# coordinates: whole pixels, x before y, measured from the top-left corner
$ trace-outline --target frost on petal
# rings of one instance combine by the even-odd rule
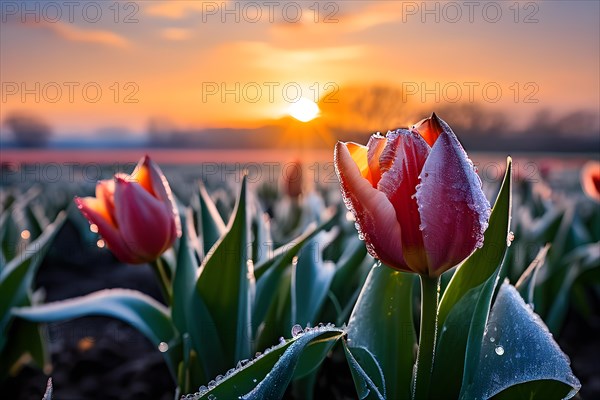
[[[490,206],[482,190],[482,185],[472,163],[453,132],[445,122],[441,120],[443,131],[435,143],[421,173],[421,183],[417,191],[416,197],[421,220],[425,247],[429,263],[429,275],[436,276],[458,264],[477,248],[482,246],[484,232],[487,227],[490,213]]]
[[[340,181],[344,202],[349,210],[354,214],[360,237],[365,240],[367,249],[371,255],[391,267],[402,270],[410,271],[403,257],[400,233],[400,227],[396,220],[394,209],[385,194],[372,187],[371,183],[363,177],[349,150],[349,144],[338,142],[335,149],[334,160],[336,172]]]
[[[379,134],[376,134],[371,136],[367,145],[367,156],[369,168],[371,175],[371,182],[375,188],[381,178],[382,173],[380,169],[379,159],[387,143],[387,139]]]
[[[154,260],[172,244],[171,230],[172,226],[172,217],[165,207],[164,203],[150,194],[136,182],[130,182],[117,178],[115,194],[116,218],[122,237],[133,251],[148,261]]]
[[[416,192],[419,181],[418,177],[430,151],[429,147],[423,138],[417,134],[404,130],[399,130],[388,134],[388,145],[385,151],[387,157],[394,153],[394,158],[386,172],[384,172],[378,186],[379,190],[385,194],[395,209],[395,217],[400,225],[402,246],[405,260],[412,270],[427,274],[427,260],[424,247],[422,233],[419,228],[421,224],[417,203],[414,197]]]

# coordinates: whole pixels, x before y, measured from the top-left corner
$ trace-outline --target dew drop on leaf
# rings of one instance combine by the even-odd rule
[[[293,337],[296,337],[303,333],[303,328],[299,325],[297,324],[292,327],[291,333]]]
[[[504,354],[504,348],[500,345],[498,345],[495,349],[496,354],[501,356],[502,355]]]
[[[514,233],[511,231],[510,231],[507,236],[507,242],[506,242],[508,247],[510,247],[515,237]]]
[[[165,342],[160,342],[160,344],[158,346],[158,350],[163,353],[169,350],[169,345]]]

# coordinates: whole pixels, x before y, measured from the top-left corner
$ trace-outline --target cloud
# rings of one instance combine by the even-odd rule
[[[160,31],[161,37],[167,40],[176,41],[185,41],[191,37],[191,32],[189,29],[181,28],[165,28]]]
[[[204,5],[204,1],[155,1],[149,3],[145,8],[146,14],[153,16],[171,19],[181,19],[187,16],[191,12],[202,12]]]
[[[312,69],[331,63],[341,62],[345,62],[358,59],[366,53],[366,47],[353,45],[341,46],[335,46],[306,49],[290,49],[274,46],[266,42],[243,41],[228,43],[218,48],[217,54],[227,55],[236,54],[237,58],[244,59],[247,65],[257,67],[265,70],[290,71],[298,71],[306,67]]]
[[[130,46],[130,42],[125,38],[113,32],[105,30],[86,30],[78,28],[71,24],[68,25],[60,22],[54,23],[47,22],[31,23],[27,22],[25,25],[46,30],[67,41],[98,44],[111,47],[126,48]]]
[[[342,2],[339,9],[321,9],[317,15],[312,9],[303,11],[301,20],[293,23],[289,21],[280,20],[273,27],[272,32],[274,37],[296,41],[301,40],[306,43],[311,43],[315,40],[321,42],[329,38],[333,40],[342,35],[364,31],[368,29],[401,20],[403,13],[402,2],[390,1],[371,1],[365,6],[351,8]]]

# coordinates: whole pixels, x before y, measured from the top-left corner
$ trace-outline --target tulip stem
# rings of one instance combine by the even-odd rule
[[[159,282],[160,289],[164,299],[167,305],[170,305],[172,297],[171,294],[171,289],[169,279],[166,273],[164,264],[159,256],[155,261],[150,263],[152,266],[156,276]]]
[[[420,277],[421,285],[421,308],[420,331],[418,352],[417,356],[416,373],[414,381],[413,400],[424,400],[428,399],[435,351],[437,331],[437,310],[439,295],[439,285],[440,281],[439,277],[433,278],[421,275]]]

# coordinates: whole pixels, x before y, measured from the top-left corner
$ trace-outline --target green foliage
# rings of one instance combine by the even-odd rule
[[[32,286],[36,272],[58,231],[64,222],[66,214],[60,213],[52,224],[41,226],[34,239],[28,243],[22,251],[15,249],[7,264],[0,269],[0,366],[0,379],[4,378],[22,354],[29,353],[39,366],[44,366],[47,362],[47,354],[40,328],[31,324],[24,322],[13,323],[13,318],[10,311],[13,307],[29,306],[33,303]],[[3,228],[5,238],[21,235],[19,228],[6,225]],[[2,214],[3,221],[13,220],[14,208]],[[11,253],[5,253],[4,257],[8,257]],[[16,228],[18,232],[13,232]]]
[[[413,395],[413,373],[418,340],[415,330],[418,313],[416,275],[400,272],[373,262],[339,202],[326,209],[323,201],[310,195],[287,202],[285,221],[268,220],[244,178],[233,209],[233,201],[216,202],[202,184],[192,196],[189,209],[181,206],[183,234],[171,251],[161,257],[167,274],[164,281],[173,294],[167,307],[138,292],[119,289],[107,290],[60,302],[38,305],[31,303],[31,283],[41,255],[46,251],[64,216],[49,225],[47,216],[31,203],[34,195],[25,203],[14,201],[0,219],[2,242],[0,277],[0,309],[2,317],[2,365],[10,365],[25,350],[42,363],[45,355],[38,322],[51,322],[98,314],[124,320],[145,335],[164,355],[180,393],[200,392],[185,398],[281,399],[290,385],[305,398],[310,400],[322,360],[335,354],[353,378],[358,399],[410,399]],[[438,309],[438,332],[432,376],[431,398],[467,399],[560,398],[573,395],[580,387],[562,353],[537,316],[529,309],[514,287],[506,283],[497,291],[498,278],[515,275],[515,262],[524,260],[507,245],[511,214],[511,159],[492,212],[482,248],[476,250],[445,283]],[[517,286],[522,296],[542,309],[551,330],[561,326],[570,299],[569,292],[598,277],[597,232],[587,218],[575,210],[560,212],[541,201],[530,199],[530,212],[537,221],[529,233],[521,221],[514,232],[530,235],[540,243],[551,242],[532,264]],[[23,225],[26,220],[32,252],[16,261],[7,259]],[[14,212],[19,204],[30,204],[19,213]],[[339,327],[319,323],[332,320]],[[495,351],[501,343],[503,356]],[[266,242],[272,251],[263,251]]]

